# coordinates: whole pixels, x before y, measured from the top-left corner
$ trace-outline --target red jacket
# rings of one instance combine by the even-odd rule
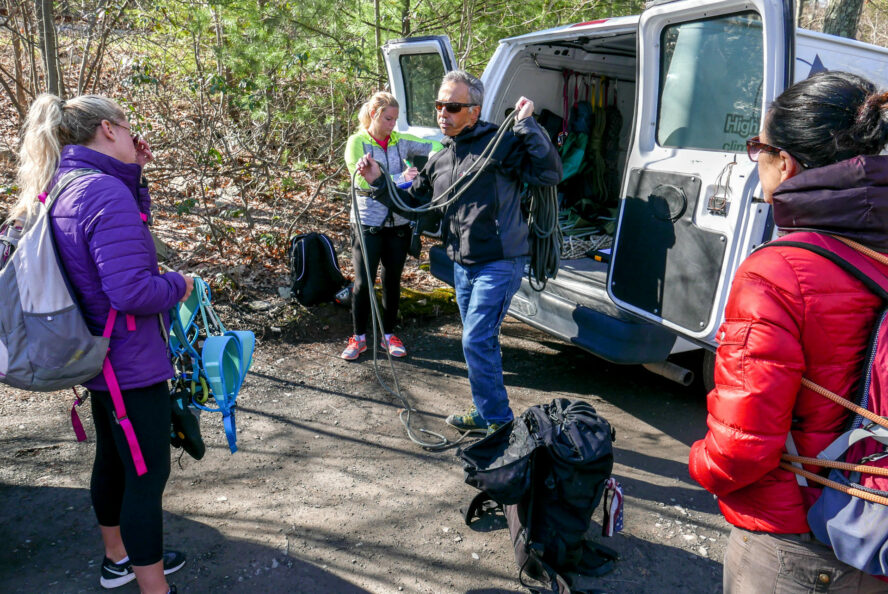
[[[782,533],[808,533],[807,512],[820,490],[815,487],[800,487],[793,473],[777,468],[790,429],[800,456],[815,456],[843,431],[846,409],[800,386],[802,376],[836,393],[847,396],[853,394],[862,369],[864,353],[881,301],[862,284],[830,261],[798,247],[770,247],[754,253],[741,264],[735,276],[718,339],[714,389],[708,396],[708,434],[691,447],[689,466],[691,477],[718,497],[721,510],[729,523],[749,530]],[[781,184],[774,198],[775,222],[785,231],[816,209],[824,221],[805,220],[803,228],[836,232],[859,241],[867,234],[882,234],[877,242],[866,236],[868,246],[886,253],[886,218],[873,219],[874,203],[888,207],[888,157],[859,157],[830,166],[807,171]],[[843,209],[824,208],[820,198],[828,185],[828,200],[835,198]],[[859,234],[835,218],[856,217]],[[816,208],[811,207],[812,194],[818,197]],[[888,267],[880,266],[887,276]]]

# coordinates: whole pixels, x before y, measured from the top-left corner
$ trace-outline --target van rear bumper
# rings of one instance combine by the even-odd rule
[[[637,364],[664,361],[670,353],[677,337],[670,332],[618,308],[609,297],[602,282],[572,274],[570,270],[561,269],[557,279],[550,280],[544,292],[533,291],[525,278],[509,309],[509,314],[533,327],[577,346],[607,361],[622,364]],[[453,286],[453,264],[442,247],[436,246],[430,249],[430,269],[433,275]]]

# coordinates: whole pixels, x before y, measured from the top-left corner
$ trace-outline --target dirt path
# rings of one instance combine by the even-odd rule
[[[347,331],[347,315],[331,310],[327,341],[259,344],[251,376],[241,394],[238,420],[240,453],[229,455],[218,415],[205,415],[201,422],[209,453],[200,463],[186,457],[174,466],[165,497],[167,546],[187,551],[191,560],[172,580],[182,592],[521,592],[504,521],[485,522],[478,531],[465,526],[459,511],[476,492],[463,483],[461,468],[452,451],[430,454],[410,443],[397,417],[401,407],[377,385],[369,356],[354,364],[337,358]],[[704,398],[637,368],[610,365],[508,319],[502,337],[506,378],[516,413],[557,396],[588,399],[617,429],[615,473],[626,492],[625,530],[607,543],[623,556],[615,571],[600,579],[600,589],[610,592],[718,592],[727,530],[713,499],[687,477],[688,446],[705,432]],[[0,402],[0,585],[4,592],[97,592],[101,548],[88,495],[92,445],[76,444],[66,418],[71,394],[30,394],[5,389]],[[447,317],[423,327],[408,327],[401,335],[412,355],[397,365],[401,386],[423,414],[416,424],[456,437],[442,422],[446,414],[468,407],[469,391],[460,349],[460,329],[457,318]],[[134,584],[120,591],[137,592]]]

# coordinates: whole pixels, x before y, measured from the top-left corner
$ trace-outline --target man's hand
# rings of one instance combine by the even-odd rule
[[[519,121],[524,119],[533,115],[534,105],[532,101],[523,96],[516,102],[515,109],[518,112],[517,119]]]
[[[372,184],[381,176],[381,171],[378,163],[372,158],[370,154],[366,154],[356,163],[356,171],[366,180],[368,184]]]

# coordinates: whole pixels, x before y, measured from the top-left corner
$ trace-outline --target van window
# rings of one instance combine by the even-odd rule
[[[665,147],[709,149],[732,152],[745,152],[745,140],[758,132],[760,124],[764,57],[762,24],[760,16],[753,11],[682,23],[666,27],[661,34],[660,77],[657,135],[658,144]]]
[[[437,121],[434,104],[441,81],[445,73],[442,58],[438,53],[404,55],[400,57],[400,64],[403,75],[406,94],[406,105],[402,106],[406,113],[408,125],[412,126],[437,127]]]

